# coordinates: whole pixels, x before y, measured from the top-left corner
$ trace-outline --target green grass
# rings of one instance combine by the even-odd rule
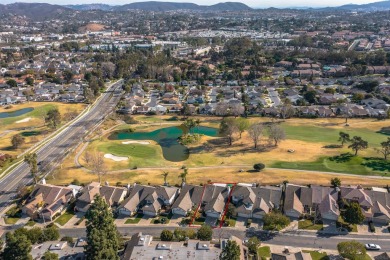
[[[325,171],[345,173],[351,173],[361,175],[383,175],[383,172],[377,171],[373,171],[375,168],[379,170],[381,166],[384,170],[387,166],[382,166],[375,160],[365,160],[364,158],[357,156],[353,156],[347,161],[342,162],[338,162],[327,157],[322,157],[315,161],[311,162],[276,162],[270,166],[274,168],[291,169],[307,170],[318,171]]]
[[[263,247],[259,247],[257,251],[257,255],[260,257],[264,257],[269,258],[271,257],[271,251],[269,246],[261,246]]]
[[[12,225],[16,224],[16,222],[21,218],[10,217],[6,217],[5,219],[4,217],[5,224]]]
[[[132,218],[127,219],[125,222],[125,224],[135,224],[139,223],[143,216],[142,214],[138,214],[138,215]]]
[[[58,217],[55,221],[55,223],[57,223],[62,226],[63,226],[75,215],[71,213],[66,211],[65,213]]]
[[[99,150],[100,150],[106,153],[110,153],[117,156],[126,156],[142,158],[151,158],[155,156],[156,156],[157,152],[155,148],[147,145],[137,144],[124,144],[112,143],[113,142],[105,144],[99,146]]]
[[[312,230],[320,230],[324,227],[323,226],[322,224],[312,224],[314,223],[310,220],[303,220],[298,222],[298,227],[299,229]]]
[[[317,251],[303,250],[301,251],[305,253],[310,253],[312,260],[328,260],[329,258],[325,252],[322,253]]]
[[[2,124],[5,125],[11,124],[15,122],[23,119],[29,117],[33,117],[37,118],[41,117],[46,114],[49,110],[56,108],[57,108],[57,106],[53,104],[46,104],[44,105],[39,107],[35,107],[33,111],[27,113],[16,117],[11,117],[2,119]],[[12,109],[12,111],[15,111],[15,109]]]
[[[34,221],[30,220],[26,223],[26,227],[27,226],[31,227],[35,225],[37,223]]]
[[[333,144],[338,143],[339,132],[342,131],[348,133],[351,137],[356,136],[360,136],[369,143],[370,147],[378,147],[380,143],[386,139],[386,135],[373,131],[369,129],[362,128],[340,129],[331,128],[327,127],[321,127],[306,125],[290,125],[287,123],[282,123],[281,126],[285,130],[287,139],[291,139],[317,143],[317,142]]]
[[[344,219],[340,216],[338,219],[337,223],[336,221],[336,226],[338,227],[342,227],[346,229],[350,232],[358,232],[357,227],[357,225],[355,224],[350,224],[344,221]]]
[[[205,218],[197,218],[196,220],[195,218],[192,224],[195,225],[203,225],[205,221]]]

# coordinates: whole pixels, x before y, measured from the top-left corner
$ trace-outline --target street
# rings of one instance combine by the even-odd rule
[[[249,230],[245,231],[232,228],[213,229],[213,237],[217,239],[220,238],[227,238],[233,235],[242,239],[256,235],[262,242],[268,244],[295,247],[337,250],[337,244],[344,241],[356,240],[364,244],[369,243],[374,243],[379,245],[382,247],[381,252],[390,251],[390,237],[387,235],[358,235],[356,234],[340,235],[316,234],[315,232],[295,231],[269,235],[266,231],[255,230],[253,231]],[[159,237],[162,230],[167,229],[173,231],[178,227],[160,226],[144,226],[130,225],[127,227],[118,227],[118,231],[124,236],[128,237],[136,233],[140,232],[154,236]],[[86,236],[86,230],[83,228],[72,228],[70,229],[60,229],[61,236],[82,237]],[[182,229],[189,229],[186,227]]]
[[[100,122],[116,105],[120,98],[120,95],[112,95],[112,91],[122,86],[122,79],[108,88],[106,92],[102,94],[101,98],[97,101],[89,111],[73,122],[52,139],[36,151],[38,158],[38,162],[43,161],[46,166],[60,162],[66,152],[80,142],[87,132]],[[33,181],[27,163],[23,162],[5,176],[0,182],[0,212],[4,210],[14,198],[18,187],[27,185]]]

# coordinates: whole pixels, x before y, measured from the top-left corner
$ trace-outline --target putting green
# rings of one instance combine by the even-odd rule
[[[98,147],[99,150],[105,153],[109,153],[118,156],[128,156],[142,158],[148,158],[155,157],[157,154],[156,148],[151,146],[148,146],[140,144],[125,144],[109,143],[105,143],[107,144],[103,144]]]

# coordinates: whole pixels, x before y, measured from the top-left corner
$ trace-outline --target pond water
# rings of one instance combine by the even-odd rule
[[[117,132],[108,137],[111,140],[124,140],[128,139],[137,140],[153,140],[157,142],[162,148],[163,156],[166,160],[176,162],[187,160],[189,156],[189,149],[183,145],[178,142],[178,138],[183,134],[183,130],[179,127],[173,127],[163,128],[150,132],[131,132],[125,131],[121,132]],[[191,132],[205,135],[214,137],[218,136],[218,129],[215,128],[199,126],[199,127],[193,129]]]
[[[30,108],[25,108],[18,110],[10,112],[4,112],[0,113],[0,119],[3,118],[15,117],[20,116],[24,114],[28,113],[34,110],[34,108],[28,107]]]

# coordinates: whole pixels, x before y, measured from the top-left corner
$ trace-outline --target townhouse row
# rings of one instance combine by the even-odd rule
[[[200,186],[184,184],[181,188],[172,186],[151,186],[135,184],[131,186],[123,187],[104,185],[94,182],[84,187],[71,185],[67,187],[63,187],[45,184],[37,184],[24,205],[22,211],[33,219],[42,218],[50,222],[72,203],[74,210],[81,212],[87,212],[96,195],[101,195],[113,211],[122,216],[126,217],[133,216],[140,213],[152,217],[162,214],[171,214],[184,217],[195,211],[201,212],[205,217],[221,218],[230,203],[234,204],[236,216],[245,218],[261,219],[273,210],[283,211],[287,217],[298,218],[307,215],[314,216],[318,219],[336,221],[340,215],[340,208],[347,203],[355,202],[359,204],[367,221],[372,221],[381,224],[388,224],[390,220],[390,194],[387,188],[365,188],[358,186],[326,187],[313,185],[309,186],[302,186],[291,184],[276,186],[259,186],[241,183],[235,185],[219,184],[211,184]]]

